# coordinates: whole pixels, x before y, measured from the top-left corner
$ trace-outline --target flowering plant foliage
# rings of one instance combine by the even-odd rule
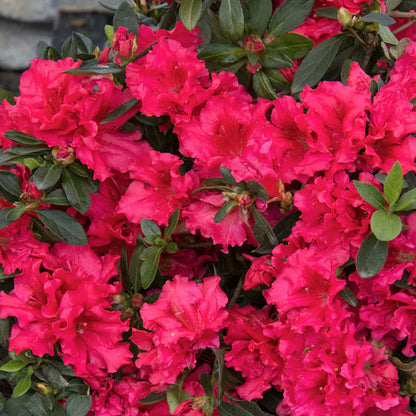
[[[30,68],[22,76],[18,95],[1,90],[0,119],[0,413],[9,416],[43,415],[72,416],[231,416],[410,415],[416,413],[416,162],[416,15],[409,2],[388,0],[191,0],[160,2],[123,0],[114,11],[113,25],[104,27],[109,41],[99,50],[85,34],[73,33],[59,51],[41,42]]]

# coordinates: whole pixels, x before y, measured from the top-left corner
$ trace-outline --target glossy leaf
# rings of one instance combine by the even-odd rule
[[[66,243],[72,245],[87,245],[88,241],[84,230],[80,223],[67,213],[62,211],[47,209],[49,210],[38,210],[34,211],[38,216],[41,222]]]
[[[391,17],[386,14],[374,12],[372,12],[360,18],[361,23],[362,22],[375,22],[380,24],[384,26],[388,26],[394,24],[395,20]]]
[[[100,67],[96,66],[98,67],[84,68],[74,68],[63,72],[64,74],[82,76],[102,75],[109,74],[114,74],[122,72],[122,70],[120,67],[104,66]]]
[[[401,220],[399,216],[385,210],[379,210],[374,212],[371,218],[371,229],[374,234],[379,240],[384,241],[390,241],[397,237],[400,233],[402,229],[402,224]]]
[[[4,133],[5,137],[17,143],[24,145],[35,146],[41,144],[45,144],[43,141],[39,140],[35,137],[19,131],[13,130],[9,130]]]
[[[278,69],[265,68],[264,71],[265,74],[268,78],[273,87],[280,91],[281,90],[290,90],[290,84],[280,71],[276,70]]]
[[[42,201],[49,204],[54,205],[59,205],[63,206],[70,205],[70,203],[67,198],[63,189],[56,189],[48,194]]]
[[[250,412],[236,405],[226,402],[221,402],[218,406],[218,411],[219,409],[220,416],[253,416],[253,413]]]
[[[145,236],[149,236],[154,235],[161,236],[161,231],[159,227],[156,223],[155,221],[144,218],[141,222],[141,229],[143,233]]]
[[[24,378],[20,379],[16,385],[13,390],[12,396],[15,398],[22,396],[24,394],[30,389],[31,385],[31,375],[29,372]]]
[[[123,1],[120,5],[115,13],[113,20],[113,27],[114,33],[117,32],[118,27],[124,27],[128,29],[128,31],[138,36],[138,20],[133,6],[131,2]]]
[[[247,185],[249,189],[256,197],[258,199],[262,201],[267,201],[270,199],[267,190],[259,182],[252,180],[247,180]]]
[[[367,236],[361,245],[357,255],[356,263],[357,271],[360,277],[365,278],[369,278],[375,276],[383,267],[387,258],[388,248],[388,242],[379,240],[376,238],[374,234],[369,234],[371,235]]]
[[[337,55],[341,42],[341,37],[337,35],[321,43],[310,51],[306,56],[295,73],[291,89],[292,93],[298,93],[307,85],[313,87],[320,81]]]
[[[62,187],[69,202],[75,208],[81,213],[87,212],[91,204],[91,198],[88,186],[85,186],[85,180],[74,174],[68,169],[64,169],[62,175]]]
[[[224,178],[226,182],[226,184],[233,185],[237,184],[234,178],[230,169],[226,167],[222,166],[219,169],[221,174]]]
[[[266,52],[271,50],[273,54],[279,55],[280,54],[287,56],[292,59],[296,60],[302,58],[312,49],[313,45],[313,41],[307,37],[299,34],[293,33],[287,33],[279,36],[270,43],[266,48]]]
[[[274,13],[272,17],[268,28],[267,35],[277,36],[295,29],[303,23],[310,14],[314,4],[314,0],[286,0]]]
[[[270,81],[263,71],[259,71],[254,74],[253,79],[253,88],[258,97],[262,97],[264,98],[273,100],[278,98],[277,94],[276,94]]]
[[[44,166],[37,168],[34,172],[32,176],[32,180],[38,190],[44,190],[53,187],[59,180],[61,176],[62,170],[62,165],[56,165],[52,163],[49,163]]]
[[[287,215],[280,220],[273,229],[273,231],[277,238],[279,243],[282,243],[284,239],[288,238],[290,236],[292,229],[295,225],[299,219],[301,215],[301,211],[296,211]]]
[[[397,203],[394,207],[394,211],[409,211],[416,210],[416,188],[414,188],[402,195],[398,202]]]
[[[273,231],[273,230],[268,222],[264,217],[257,209],[253,204],[252,210],[255,223],[253,229],[253,233],[257,241],[262,245],[273,247],[277,245],[278,241],[276,236]]]
[[[137,105],[139,101],[137,98],[133,98],[120,105],[109,113],[106,117],[102,120],[101,125],[109,123],[116,120],[127,113]]]
[[[224,33],[228,36],[230,40],[234,41],[239,40],[242,38],[244,30],[244,15],[243,10],[241,4],[239,0],[222,0],[220,5],[219,12],[219,20]]]
[[[221,207],[216,213],[214,218],[214,222],[216,223],[220,222],[225,219],[227,215],[231,212],[232,209],[238,205],[237,201],[231,200],[226,202],[225,202]]]
[[[62,389],[68,387],[69,385],[68,381],[64,378],[60,371],[54,366],[54,365],[50,364],[41,369],[41,373],[43,377],[48,384],[52,387],[56,389]]]
[[[198,55],[198,58],[202,60],[219,62],[225,64],[233,63],[241,59],[246,56],[245,51],[241,48],[230,44],[212,43],[206,46],[202,49]]]
[[[26,206],[16,206],[18,207],[11,208],[8,212],[6,216],[6,221],[14,222],[15,221],[21,217],[27,210]]]
[[[385,202],[382,193],[373,185],[369,183],[364,182],[360,182],[354,179],[353,183],[361,197],[375,208],[377,209],[384,210],[386,209]]]
[[[24,368],[26,364],[23,362],[19,360],[13,360],[9,361],[0,367],[0,370],[3,371],[13,373],[19,371],[23,368]]]
[[[356,307],[358,304],[358,300],[357,298],[351,290],[347,286],[338,293],[338,295],[342,298],[349,304],[354,307]]]
[[[273,9],[272,0],[248,0],[247,11],[248,19],[246,23],[248,32],[251,34],[263,35],[267,28]]]
[[[399,198],[402,191],[403,185],[403,174],[401,166],[399,162],[395,162],[385,180],[384,187],[383,189],[386,200],[389,205],[394,205]]]
[[[13,221],[7,219],[9,213],[12,208],[2,208],[4,209],[0,209],[0,229],[2,229],[6,227],[11,224],[12,224]]]
[[[92,401],[91,396],[87,395],[72,394],[68,396],[65,405],[65,409],[67,416],[85,416],[89,411],[91,407]]]
[[[168,225],[165,230],[164,235],[165,235],[165,239],[168,239],[172,234],[176,228],[177,225],[179,220],[180,215],[180,211],[178,207],[170,216],[168,221]]]
[[[316,10],[315,11],[316,15],[323,17],[329,18],[335,20],[339,19],[338,18],[338,8],[334,7],[323,7],[325,8],[320,8]]]
[[[139,257],[144,261],[140,268],[141,280],[141,285],[143,289],[148,289],[151,285],[155,279],[158,268],[160,257],[163,251],[163,247],[155,246],[145,248]]]
[[[19,200],[22,191],[19,178],[13,173],[9,171],[4,170],[0,170],[0,195],[8,201],[12,203]]]
[[[179,11],[179,15],[180,19],[184,25],[187,29],[192,31],[195,27],[200,17],[202,8],[202,0],[183,0],[180,6]]]
[[[266,68],[287,68],[292,67],[294,63],[290,57],[284,53],[280,53],[279,51],[272,48],[267,47],[264,53],[259,60],[262,66]],[[253,75],[256,75],[259,71]]]

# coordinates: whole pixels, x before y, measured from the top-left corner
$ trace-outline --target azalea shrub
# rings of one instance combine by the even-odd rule
[[[416,175],[416,4],[407,0],[190,0],[161,2],[124,0],[116,7],[105,5],[114,12],[113,25],[102,28],[109,41],[98,48],[85,34],[74,32],[59,51],[41,41],[30,67],[21,77],[19,94],[1,90],[0,121],[0,344],[0,414],[8,416],[168,416],[323,416],[404,416],[416,413]]]

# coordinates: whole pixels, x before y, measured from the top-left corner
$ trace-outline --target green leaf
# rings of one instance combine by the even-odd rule
[[[200,382],[204,390],[205,394],[209,397],[211,397],[213,394],[213,388],[211,380],[211,376],[207,373],[200,373],[199,376]]]
[[[349,304],[354,307],[356,307],[358,304],[358,300],[357,298],[352,291],[347,287],[345,287],[337,294],[342,298]]]
[[[91,407],[92,401],[91,396],[75,394],[68,395],[65,405],[65,409],[67,416],[85,416],[89,411]]]
[[[4,89],[0,89],[0,104],[5,99],[9,104],[14,105],[15,103],[15,98],[14,100],[15,94],[12,92]]]
[[[385,202],[382,193],[373,185],[369,183],[364,182],[360,182],[354,179],[353,183],[358,192],[362,198],[374,207],[374,208],[382,210],[386,210]]]
[[[338,20],[338,8],[334,7],[323,7],[325,8],[320,8],[316,10],[315,11],[316,15],[323,17],[329,18],[334,20]]]
[[[144,235],[147,236],[154,235],[161,236],[161,231],[159,227],[156,223],[155,221],[144,218],[141,222],[141,229]]]
[[[253,88],[257,96],[273,100],[278,98],[277,94],[276,94],[270,81],[263,71],[259,71],[254,74],[253,79]]]
[[[291,89],[292,93],[298,93],[307,85],[313,87],[320,81],[337,55],[340,45],[342,41],[341,36],[337,35],[321,43],[310,51],[306,56],[295,73]]]
[[[20,206],[12,208],[8,212],[6,216],[6,221],[14,222],[15,221],[21,217],[27,210],[26,206]]]
[[[370,12],[370,13],[362,17],[361,17],[359,21],[364,22],[375,22],[380,24],[384,26],[388,26],[393,24],[397,22],[391,17],[385,14],[376,12]]]
[[[0,229],[2,229],[6,227],[11,224],[12,224],[13,221],[8,220],[8,215],[12,208],[2,208],[4,209],[0,209]]]
[[[402,229],[402,224],[401,220],[399,216],[385,210],[378,210],[373,213],[370,224],[371,225],[371,229],[374,234],[376,238],[382,241],[390,241],[397,237],[400,233]]]
[[[56,389],[62,389],[68,387],[69,385],[68,381],[64,378],[60,371],[51,364],[46,365],[48,366],[42,368],[41,371],[42,376],[44,377],[46,382],[52,387]]]
[[[56,165],[52,163],[49,163],[44,166],[37,168],[34,172],[32,176],[32,180],[38,190],[44,190],[53,187],[59,180],[61,176],[62,172],[62,165]]]
[[[267,35],[277,36],[295,29],[303,23],[310,14],[314,4],[314,0],[286,0],[274,13],[272,17],[268,28]]]
[[[87,76],[95,75],[114,74],[119,73],[123,71],[122,68],[118,67],[106,66],[102,66],[104,67],[93,67],[86,69],[80,67],[78,68],[74,68],[69,70],[63,71],[63,73],[68,75]]]
[[[49,416],[53,413],[51,411],[53,408],[53,404],[51,396],[45,396],[39,393],[36,393],[27,401],[26,406],[30,411],[32,416]]]
[[[205,61],[212,61],[219,62],[225,64],[233,63],[241,59],[246,56],[246,52],[241,48],[230,44],[212,43],[204,47],[198,54],[198,58]]]
[[[264,71],[265,75],[267,76],[273,87],[280,91],[283,90],[290,90],[290,84],[280,71],[276,70],[278,69],[265,68]]]
[[[92,40],[82,33],[78,32],[73,32],[72,35],[74,38],[79,52],[86,54],[92,54],[94,49],[93,43]]]
[[[138,35],[139,31],[138,30],[139,23],[137,18],[136,13],[132,4],[124,0],[120,5],[115,13],[113,20],[113,29],[115,34],[119,26],[127,28],[130,33],[131,31],[134,35]]]
[[[22,191],[20,183],[19,177],[10,171],[0,170],[0,195],[8,201],[12,203],[19,200]]]
[[[386,178],[383,189],[384,193],[387,203],[391,206],[395,204],[399,198],[402,191],[403,185],[403,174],[402,169],[400,164],[397,160],[392,167],[389,173]]]
[[[395,9],[401,4],[403,0],[386,0],[386,3],[387,11],[391,11]]]
[[[247,11],[248,19],[246,23],[248,32],[251,34],[263,35],[267,28],[273,9],[272,0],[249,0],[247,7]]]
[[[18,371],[25,367],[26,364],[23,362],[19,360],[13,360],[9,361],[0,367],[0,370],[3,371],[13,373]]]
[[[226,184],[233,185],[237,184],[234,178],[230,169],[226,167],[222,166],[219,169],[221,174],[224,178],[226,182]]]
[[[133,287],[133,292],[138,293],[141,288],[141,280],[140,269],[144,260],[141,259],[141,255],[145,247],[143,243],[137,246],[131,255],[129,262],[129,278],[131,283]]]
[[[267,191],[259,182],[252,180],[247,180],[247,185],[249,189],[256,197],[258,199],[262,201],[267,201],[270,199]]]
[[[225,363],[224,354],[224,350],[215,348],[211,350],[215,353],[214,354],[216,359],[215,364],[214,370],[217,376],[217,396],[219,400],[222,400],[224,393],[223,377],[224,373]]]
[[[307,37],[299,34],[293,33],[287,33],[279,36],[270,43],[266,48],[266,52],[270,50],[274,54],[278,55],[281,54],[287,56],[292,59],[298,59],[302,58],[312,49],[313,45],[313,41]]]
[[[178,406],[183,402],[186,400],[191,399],[194,397],[189,393],[185,391],[178,387],[173,387],[169,389],[168,389],[166,393],[166,397],[170,412],[173,414]]]
[[[293,62],[291,58],[287,55],[271,48],[267,47],[264,53],[259,60],[262,66],[266,68],[287,68],[293,66]],[[257,72],[253,75],[255,75],[259,72]]]
[[[165,399],[166,397],[166,395],[164,394],[152,392],[153,393],[149,393],[145,398],[141,399],[140,398],[140,403],[145,404],[143,405],[148,405],[157,403]]]
[[[84,230],[80,223],[67,213],[62,211],[45,209],[46,210],[35,210],[41,222],[66,243],[72,245],[77,245],[82,246],[88,244],[87,238]]]
[[[293,227],[295,226],[301,215],[301,211],[296,211],[287,215],[278,222],[273,229],[273,231],[276,236],[279,243],[282,243],[284,239],[290,236]]]
[[[41,144],[45,144],[43,141],[39,140],[33,136],[27,134],[19,131],[13,130],[9,130],[4,133],[5,137],[17,143],[25,145],[34,146]]]
[[[182,22],[187,29],[191,31],[194,29],[200,17],[202,8],[202,0],[183,0],[180,6],[179,11],[179,17]]]
[[[416,188],[414,188],[409,191],[402,195],[402,196],[394,207],[393,211],[409,211],[416,210]]]
[[[160,257],[163,251],[163,247],[155,246],[151,246],[143,250],[140,257],[143,263],[140,269],[141,277],[141,285],[144,290],[148,289],[151,285],[155,279],[158,268]]]
[[[68,200],[72,206],[76,209],[81,213],[87,212],[91,204],[91,199],[90,192],[86,184],[86,180],[72,173],[71,169],[64,169],[62,173],[62,187]]]
[[[128,112],[133,108],[134,108],[139,101],[137,98],[133,98],[120,105],[109,113],[102,121],[100,124],[102,125],[116,120]]]
[[[222,0],[220,5],[219,12],[219,20],[222,28],[225,33],[231,41],[241,40],[243,35],[244,29],[244,15],[243,10],[241,4],[239,0]]]
[[[383,267],[387,258],[388,248],[388,241],[382,241],[377,239],[374,234],[369,234],[371,235],[367,236],[361,245],[357,255],[356,263],[357,271],[360,277],[365,278],[369,278],[375,276]]]
[[[212,10],[208,9],[206,13],[208,17],[209,25],[211,28],[211,35],[212,39],[211,41],[215,43],[227,43],[230,41],[229,40],[222,28],[218,17]]]
[[[176,208],[174,212],[170,215],[168,222],[168,226],[166,227],[164,232],[165,238],[166,239],[170,238],[170,237],[176,228],[177,225],[180,217],[180,212],[179,208]]]
[[[399,41],[391,30],[391,29],[386,26],[382,25],[380,25],[379,30],[378,32],[381,38],[384,42],[395,46],[399,44]]]
[[[232,200],[225,202],[217,212],[215,215],[214,220],[215,223],[221,222],[230,213],[232,209],[238,205],[238,204],[235,200]]]
[[[30,389],[31,385],[31,375],[29,372],[24,378],[20,379],[16,385],[13,390],[12,397],[16,398],[21,396],[27,392]]]
[[[274,247],[278,244],[278,240],[271,227],[268,221],[264,217],[257,209],[254,205],[252,207],[253,215],[255,222],[253,229],[253,233],[257,241],[262,245]]]
[[[169,242],[167,246],[166,247],[166,252],[170,254],[173,254],[177,252],[178,250],[178,249],[177,245],[173,242]]]
[[[221,416],[253,416],[253,413],[250,412],[240,407],[230,403],[226,402],[222,402],[218,405],[218,409]]]
[[[56,189],[48,194],[42,201],[42,202],[47,203],[53,205],[61,205],[63,206],[70,205],[70,203],[67,198],[63,189]]]
[[[232,397],[232,396],[227,394],[228,397],[235,403],[240,407],[249,412],[251,415],[256,416],[265,416],[265,415],[261,409],[255,402],[246,400],[237,400]]]

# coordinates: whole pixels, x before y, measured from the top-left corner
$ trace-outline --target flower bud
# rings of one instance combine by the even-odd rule
[[[342,26],[344,28],[350,27],[352,23],[353,17],[353,16],[349,11],[344,8],[340,8],[338,11],[337,16],[338,21]]]

